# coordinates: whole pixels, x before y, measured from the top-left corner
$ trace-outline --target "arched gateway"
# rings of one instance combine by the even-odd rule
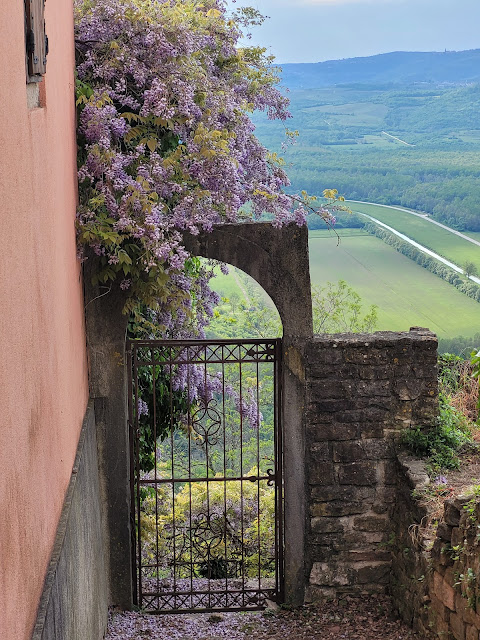
[[[119,369],[124,353],[125,320],[119,313],[122,302],[122,293],[104,300],[94,291],[87,291],[92,307],[87,317],[92,368],[91,383],[96,396],[118,399],[118,403],[107,401],[99,413],[100,431],[101,468],[106,495],[106,519],[110,544],[110,587],[113,601],[128,608],[138,596],[137,586],[148,585],[149,567],[138,557],[143,553],[138,544],[132,553],[131,541],[135,536],[135,503],[130,503],[130,496],[135,494],[137,506],[150,492],[155,514],[154,551],[157,561],[149,575],[156,575],[157,588],[161,577],[158,518],[160,512],[158,486],[169,487],[171,506],[161,515],[169,532],[169,544],[175,547],[173,557],[185,566],[185,575],[189,575],[190,588],[174,585],[170,593],[186,591],[186,597],[144,599],[140,604],[153,610],[167,610],[248,608],[263,602],[262,596],[279,595],[292,605],[302,603],[305,580],[304,559],[305,519],[305,469],[303,412],[305,385],[302,344],[312,335],[312,320],[307,229],[291,225],[277,229],[267,222],[217,226],[212,232],[197,236],[185,235],[185,246],[192,254],[227,262],[247,272],[264,288],[276,305],[283,324],[284,338],[277,341],[247,341],[235,345],[198,343],[161,345],[129,344],[128,354],[134,365],[133,388],[138,390],[139,363],[143,363],[143,372],[149,366],[154,378],[160,376],[161,362],[172,370],[189,364],[211,376],[217,368],[245,367],[273,366],[277,421],[283,423],[283,447],[277,435],[276,469],[258,468],[250,481],[258,488],[253,500],[259,502],[261,487],[276,481],[277,521],[284,520],[284,540],[279,529],[276,536],[276,565],[282,569],[281,582],[277,573],[277,585],[261,581],[262,571],[258,571],[256,586],[242,576],[243,583],[238,596],[228,594],[236,590],[226,579],[223,594],[214,601],[209,593],[194,599],[192,592],[202,590],[200,583],[194,583],[191,576],[223,579],[230,575],[236,562],[245,566],[246,558],[227,554],[225,530],[218,531],[218,541],[211,534],[216,525],[212,513],[196,514],[192,522],[192,507],[183,518],[183,528],[189,531],[190,548],[181,549],[185,536],[172,516],[178,491],[184,490],[186,500],[191,500],[193,484],[211,486],[212,478],[208,476],[208,459],[203,460],[207,475],[197,477],[193,483],[190,476],[183,477],[172,467],[172,476],[159,482],[155,472],[135,485],[128,453],[132,445],[132,434],[139,434],[138,428],[128,431],[125,402],[120,399],[126,386]],[[224,405],[219,407],[199,406],[201,415],[196,424],[212,454],[220,435],[225,441],[221,414],[229,409]],[[247,499],[243,487],[249,483],[240,465],[241,500]],[[202,525],[208,528],[209,541],[200,545]],[[178,420],[182,407],[173,408],[174,398],[173,394],[171,420]],[[155,445],[149,455],[168,455],[166,445],[159,452]],[[212,546],[217,543],[225,545],[225,554],[217,554]],[[130,422],[138,427],[137,409],[130,412]],[[258,553],[253,561],[262,564],[260,536],[258,540]],[[223,483],[225,489],[232,484],[230,475]],[[161,434],[151,433],[149,438],[155,442]],[[208,458],[208,447],[203,446],[203,456]],[[187,455],[185,464],[191,466],[193,460]],[[200,553],[193,569],[195,550]],[[182,446],[190,448],[188,436]],[[226,456],[220,467],[227,469]],[[182,576],[182,568],[177,567],[176,575]],[[189,424],[188,429],[196,430],[195,424]],[[227,495],[222,502],[226,510]],[[195,538],[191,533],[196,526]]]

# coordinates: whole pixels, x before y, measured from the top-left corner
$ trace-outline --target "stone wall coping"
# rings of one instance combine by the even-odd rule
[[[430,479],[426,469],[426,464],[423,460],[414,457],[404,451],[399,451],[397,454],[397,458],[408,481],[412,489],[421,490],[425,489],[430,483]]]
[[[382,347],[387,343],[393,343],[404,340],[413,341],[431,341],[436,347],[437,341],[436,335],[428,329],[418,328],[413,328],[408,331],[401,332],[385,331],[380,331],[372,333],[351,333],[325,334],[315,334],[311,342],[315,344],[320,344],[333,345],[337,343],[364,346],[368,346],[374,343],[380,343]]]

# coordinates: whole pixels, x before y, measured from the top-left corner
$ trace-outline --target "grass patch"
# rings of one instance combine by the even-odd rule
[[[386,224],[439,254],[461,267],[467,261],[474,262],[480,273],[480,248],[464,239],[423,219],[400,210],[378,205],[351,203],[351,207],[354,212],[366,213]],[[477,239],[475,235],[480,236],[480,234],[466,234]]]

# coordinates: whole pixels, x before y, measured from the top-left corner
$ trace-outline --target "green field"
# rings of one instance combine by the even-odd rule
[[[347,237],[370,236],[367,232],[360,228],[343,228],[334,230],[330,229],[309,230],[309,238],[337,238],[335,239]]]
[[[467,261],[474,262],[480,273],[480,248],[464,239],[438,226],[431,223],[424,219],[396,209],[392,209],[381,205],[373,205],[361,203],[349,203],[352,211],[368,214],[387,224],[421,244],[432,250],[461,267]],[[480,233],[468,233],[470,237],[480,236]]]
[[[378,305],[378,330],[408,330],[410,326],[427,326],[440,337],[473,336],[480,328],[480,305],[375,237],[374,236],[343,238],[338,247],[334,239],[310,238],[310,266],[312,283],[319,285],[344,279],[360,294],[366,306],[373,304]]]

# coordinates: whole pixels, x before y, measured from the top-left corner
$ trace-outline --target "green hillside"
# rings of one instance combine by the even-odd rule
[[[321,194],[324,188],[336,188],[348,199],[398,205],[428,212],[441,222],[461,230],[480,231],[480,89],[479,85],[465,87],[415,86],[386,90],[376,86],[334,87],[319,89],[290,91],[292,119],[287,123],[289,128],[301,132],[298,141],[285,152],[286,168],[295,191],[305,189],[312,194]],[[257,114],[255,120],[258,137],[270,150],[280,152],[285,132],[283,126]]]
[[[283,64],[283,80],[290,88],[314,88],[348,83],[385,84],[389,86],[393,84],[421,82],[456,83],[480,81],[480,49],[466,51],[424,52],[392,52],[372,56],[333,60],[317,63]]]

